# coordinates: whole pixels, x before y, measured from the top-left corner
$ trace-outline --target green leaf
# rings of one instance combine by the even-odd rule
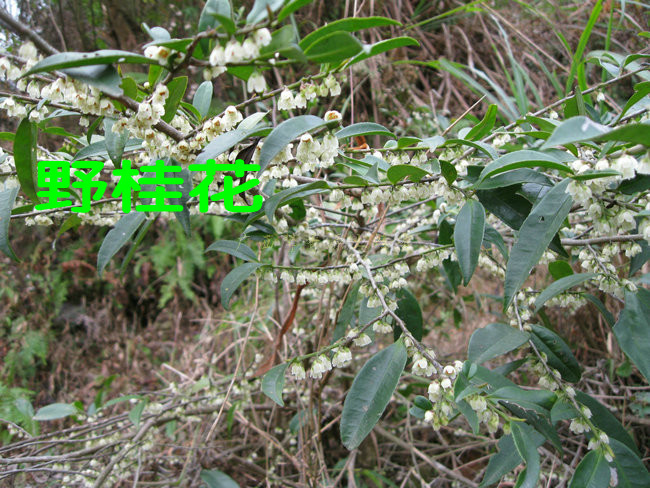
[[[517,483],[517,488],[536,488],[540,473],[540,457],[537,451],[537,447],[525,428],[518,422],[511,423],[513,440],[516,448],[519,454],[526,464],[526,467],[519,477]]]
[[[293,140],[305,133],[311,130],[325,126],[328,123],[319,117],[308,115],[302,115],[285,121],[276,126],[265,140],[260,153],[260,172],[264,170],[275,156],[289,144]]]
[[[626,103],[625,107],[623,109],[619,115],[617,119],[617,123],[620,122],[621,118],[625,115],[630,108],[647,96],[650,92],[650,81],[646,81],[638,83],[634,86],[635,92]]]
[[[350,450],[354,449],[359,446],[376,424],[384,411],[396,387],[407,360],[406,348],[401,340],[392,344],[375,355],[364,365],[355,378],[344,402],[340,425],[341,439],[345,447]]]
[[[312,2],[314,0],[292,0],[287,3],[278,14],[277,18],[278,22],[280,22],[297,10],[306,5]]]
[[[208,0],[199,18],[198,31],[202,32],[209,29],[218,27],[222,23],[227,32],[231,33],[232,15],[231,5],[229,0]]]
[[[231,297],[241,284],[263,264],[260,263],[245,263],[231,270],[221,283],[221,300],[223,307],[227,310],[229,310],[229,305]]]
[[[206,116],[210,108],[213,92],[213,86],[212,81],[204,81],[197,89],[194,95],[192,105],[198,110],[202,117]]]
[[[120,88],[122,88],[124,95],[135,100],[138,95],[138,89],[136,81],[130,76],[127,76],[121,80]]]
[[[35,203],[41,203],[36,193],[37,171],[37,155],[36,150],[38,130],[37,126],[26,117],[20,123],[16,131],[13,148],[14,150],[14,158],[17,176],[21,186],[22,191]]]
[[[129,420],[132,422],[136,429],[139,428],[140,423],[142,414],[148,402],[146,398],[137,403],[130,411],[128,415]]]
[[[563,146],[574,143],[593,140],[611,130],[609,127],[599,124],[584,116],[576,116],[566,120],[556,127],[551,135],[541,147],[541,149],[545,149],[558,146]]]
[[[382,135],[390,137],[394,137],[394,134],[380,124],[369,122],[362,122],[353,124],[342,129],[335,133],[336,137],[340,139],[363,135]]]
[[[262,390],[269,398],[282,407],[285,405],[282,397],[282,393],[285,382],[285,373],[290,363],[284,363],[274,367],[265,374],[262,380]]]
[[[164,114],[161,118],[163,121],[169,123],[176,114],[179,105],[185,93],[188,82],[188,76],[181,76],[171,80],[167,85],[169,93],[164,106],[165,110]]]
[[[499,188],[526,183],[536,183],[541,185],[552,186],[552,181],[545,175],[537,171],[527,168],[519,168],[503,173],[498,174],[481,181],[476,187],[477,189],[484,190]]]
[[[485,210],[481,203],[472,199],[468,199],[465,203],[457,215],[456,222],[454,229],[454,243],[462,275],[464,280],[463,285],[467,286],[471,278],[478,263],[479,255],[484,236],[485,228]]]
[[[267,7],[273,12],[277,11],[283,5],[285,0],[256,0],[251,10],[246,19],[246,23],[250,25],[255,24],[262,21],[268,17],[268,12]]]
[[[226,151],[232,149],[235,145],[252,136],[256,131],[252,129],[245,130],[245,129],[238,128],[220,135],[207,145],[197,157],[195,161],[196,164],[203,164],[209,159],[214,159]]]
[[[269,222],[272,223],[276,209],[280,207],[307,196],[320,193],[324,193],[330,189],[326,181],[318,181],[310,183],[303,184],[292,188],[288,188],[277,193],[266,199],[261,210],[266,216]]]
[[[222,472],[218,470],[207,470],[203,469],[200,475],[202,481],[206,483],[208,488],[240,488],[240,485],[234,481],[231,477]]]
[[[100,141],[88,145],[77,152],[72,161],[85,160],[89,160],[95,158],[103,158],[108,157],[108,153],[106,147],[105,141]],[[142,148],[142,140],[137,138],[130,138],[125,145],[124,150],[126,152],[137,150]]]
[[[541,167],[549,169],[555,169],[563,172],[574,173],[570,168],[551,154],[538,151],[528,150],[520,150],[508,153],[498,158],[485,166],[479,177],[478,183],[491,176],[518,168],[524,168]]]
[[[362,45],[354,36],[347,32],[341,31],[337,31],[327,35],[319,39],[304,50],[304,53],[311,62],[318,63],[331,63],[335,64],[352,57],[362,51]]]
[[[503,309],[507,309],[513,300],[516,294],[526,280],[531,270],[538,262],[556,234],[561,227],[572,206],[572,198],[565,191],[570,180],[566,179],[552,188],[532,210],[520,228],[519,236],[511,251],[507,265],[506,272]]]
[[[128,242],[139,227],[146,219],[145,213],[141,212],[132,212],[123,216],[108,233],[104,239],[98,252],[97,262],[98,274],[101,276],[107,264],[120,249]]]
[[[32,420],[41,421],[56,420],[80,413],[78,409],[73,404],[59,403],[55,403],[43,407],[38,410]]]
[[[423,336],[423,318],[421,309],[414,295],[406,288],[402,288],[396,291],[397,307],[395,314],[405,323],[407,329],[417,341],[421,341]],[[401,329],[396,323],[394,326],[394,340],[398,339],[402,333]]]
[[[597,273],[579,273],[564,277],[556,281],[543,290],[543,292],[539,294],[535,302],[535,312],[541,309],[544,303],[569,289],[595,277]]]
[[[81,82],[94,86],[110,96],[119,96],[123,94],[123,90],[120,86],[122,80],[114,66],[110,65],[94,65],[89,66],[65,69],[59,70]]]
[[[503,476],[511,471],[521,463],[522,459],[516,449],[512,435],[503,435],[497,443],[499,451],[491,456],[482,481],[479,487],[483,488],[498,483]]]
[[[407,177],[412,181],[416,183],[426,176],[430,174],[429,172],[416,166],[405,164],[398,164],[390,167],[386,174],[391,183],[395,184]]]
[[[465,139],[472,140],[479,140],[489,133],[494,126],[496,119],[498,108],[496,104],[491,104],[486,112],[484,118],[465,135]]]
[[[609,465],[604,456],[600,450],[594,450],[587,453],[577,467],[568,488],[608,488],[610,479]]]
[[[557,280],[574,274],[573,270],[570,264],[567,261],[559,260],[558,261],[554,261],[548,264],[548,268],[549,272],[554,279]]]
[[[116,120],[108,118],[104,118],[104,135],[105,133],[104,141],[107,153],[114,164],[116,168],[121,168],[121,164],[125,146],[129,138],[129,131],[125,130],[118,134],[111,131]]]
[[[559,436],[555,428],[551,425],[548,412],[543,412],[540,407],[530,408],[518,405],[519,402],[502,400],[498,402],[511,412],[515,416],[519,418],[525,419],[527,424],[531,425],[536,431],[542,434],[545,438],[551,442],[558,452],[562,453],[562,448]]]
[[[301,49],[303,49],[306,53],[308,48],[329,35],[339,32],[353,32],[374,27],[390,25],[401,25],[399,21],[384,17],[350,17],[337,20],[329,23],[317,29],[303,38],[299,44]]]
[[[508,386],[500,388],[489,394],[489,397],[498,399],[511,401],[524,408],[536,411],[538,413],[545,416],[548,415],[548,410],[552,408],[557,399],[557,395],[551,391],[545,390],[530,390],[524,389],[518,386]]]
[[[589,395],[580,391],[576,391],[576,399],[579,403],[588,407],[592,414],[591,420],[597,428],[604,431],[610,438],[610,440],[615,439],[624,444],[634,452],[638,454],[638,451],[633,439],[617,418],[612,414],[608,408]]]
[[[441,173],[445,179],[448,185],[452,185],[455,181],[458,175],[455,167],[450,163],[446,161],[440,161]]]
[[[528,341],[530,334],[518,330],[505,324],[499,323],[492,323],[483,328],[477,329],[472,335],[469,342],[468,351],[468,360],[473,363],[480,364],[509,352],[519,347]]]
[[[579,364],[568,345],[564,342],[562,338],[552,331],[538,324],[531,324],[531,339],[539,351],[546,353],[548,364],[559,371],[563,379],[569,382],[574,383],[579,382],[581,375],[581,369]]]
[[[584,51],[593,29],[599,17],[602,7],[602,0],[597,0],[592,10],[589,18],[582,32],[580,39],[572,58],[569,75],[567,78],[565,90],[565,95],[569,94],[571,87],[574,82],[575,76],[584,62],[583,57]],[[578,81],[581,86],[582,86],[580,75]]]
[[[615,439],[610,439],[610,446],[614,453],[614,458],[611,464],[617,471],[618,481],[617,488],[647,488],[650,484],[650,475],[639,457],[626,445]]]
[[[358,293],[361,283],[357,281],[350,289],[340,312],[332,338],[332,343],[333,343],[344,337],[347,327],[351,324],[358,297]]]
[[[0,191],[0,250],[11,259],[18,262],[19,260],[10,245],[8,236],[11,214],[19,188],[20,187],[16,186],[11,188]]]
[[[607,309],[600,299],[593,295],[589,293],[584,293],[581,295],[591,302],[600,312],[603,316],[610,327],[613,327],[615,322],[614,317]]]
[[[147,64],[157,64],[158,62],[143,55],[119,50],[100,50],[91,53],[73,52],[67,52],[55,54],[48,57],[37,63],[29,70],[20,77],[23,77],[43,72],[50,72],[67,68],[72,68],[84,66],[118,63]]]
[[[258,260],[254,252],[250,247],[243,243],[238,241],[224,240],[218,240],[211,244],[205,251],[206,252],[211,251],[224,252],[236,257],[244,260],[257,262]]]
[[[639,287],[636,292],[625,291],[625,306],[619,317],[613,329],[615,335],[621,348],[638,368],[648,382],[650,379],[650,290]]]
[[[380,41],[369,45],[365,44],[363,46],[363,50],[351,60],[348,64],[350,66],[369,58],[397,48],[412,46],[419,47],[419,42],[414,38],[406,36],[402,36],[394,38]]]

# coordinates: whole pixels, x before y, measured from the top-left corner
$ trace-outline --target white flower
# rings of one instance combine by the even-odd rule
[[[580,419],[573,419],[571,423],[570,424],[569,428],[572,432],[576,434],[579,434],[590,431],[590,427]]]
[[[468,403],[469,403],[472,409],[478,413],[480,413],[486,410],[487,408],[487,403],[484,397],[478,395],[468,399]]]
[[[327,121],[339,120],[343,118],[340,112],[334,110],[330,110],[325,113],[324,118]]]
[[[451,379],[447,378],[443,378],[440,383],[441,387],[446,390],[451,388],[452,387],[452,383]]]
[[[434,403],[440,400],[442,396],[442,392],[440,383],[438,381],[434,381],[429,385],[428,390],[428,396],[430,401]]]
[[[295,379],[305,379],[306,375],[305,369],[304,369],[303,365],[299,362],[293,362],[291,365],[291,374],[297,378]]]
[[[247,59],[251,59],[256,58],[259,54],[259,47],[254,41],[250,39],[245,39],[242,45],[243,57]]]
[[[36,48],[32,42],[27,42],[22,44],[20,48],[18,53],[20,57],[24,58],[26,60],[36,60],[38,57],[38,52]]]
[[[262,93],[266,88],[266,83],[264,78],[262,74],[255,72],[249,78],[247,82],[247,88],[248,92],[253,92]]]
[[[221,45],[217,45],[212,51],[209,58],[209,62],[211,66],[222,66],[226,64],[226,60],[225,49]]]
[[[353,340],[354,345],[359,347],[363,347],[371,343],[372,342],[370,338],[367,334],[363,333]]]
[[[332,367],[342,367],[352,360],[351,351],[347,348],[343,347],[337,349],[332,359]]]
[[[331,97],[332,96],[337,96],[341,93],[341,89],[340,85],[333,75],[330,74],[324,81],[323,84],[329,89]]]
[[[228,106],[222,118],[222,121],[224,126],[224,130],[230,130],[243,119],[242,114],[233,106]]]
[[[270,31],[266,28],[262,28],[254,32],[253,37],[256,44],[261,47],[266,46],[271,43],[272,37]]]
[[[612,467],[610,467],[610,486],[615,487],[618,485],[618,477],[616,468]]]
[[[434,419],[435,415],[433,411],[429,410],[427,411],[426,411],[424,416],[424,420],[428,422],[432,422]]]
[[[455,368],[451,365],[446,365],[443,369],[443,373],[452,379],[455,379],[457,373]]]
[[[393,330],[392,326],[386,322],[381,320],[379,320],[373,324],[373,331],[380,334],[387,334],[392,332]]]
[[[225,51],[225,56],[224,63],[236,63],[244,60],[245,56],[244,50],[240,44],[236,40],[231,40],[226,44]]]
[[[646,175],[650,174],[650,153],[647,153],[645,156],[638,161],[638,166],[636,169],[637,174],[646,174]]]
[[[612,166],[614,170],[619,171],[622,175],[622,179],[629,179],[634,177],[638,164],[635,158],[629,155],[623,155],[615,160]]]
[[[299,93],[294,99],[294,107],[297,108],[306,108],[306,99],[304,95],[305,94]]]
[[[172,51],[164,46],[150,46],[145,49],[144,54],[147,57],[161,62],[164,64],[168,59]]]
[[[312,364],[310,371],[310,376],[316,379],[320,379],[324,373],[332,369],[331,361],[324,355],[319,355],[316,359]]]
[[[295,107],[293,95],[291,91],[287,88],[285,88],[280,95],[277,106],[279,110],[290,110]]]

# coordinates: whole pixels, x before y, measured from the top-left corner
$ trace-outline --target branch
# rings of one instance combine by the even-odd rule
[[[8,11],[1,7],[0,8],[0,21],[7,25],[9,29],[20,36],[25,36],[34,42],[34,43],[40,50],[49,54],[55,54],[60,52],[52,46],[38,34],[26,25],[22,24],[12,17]]]

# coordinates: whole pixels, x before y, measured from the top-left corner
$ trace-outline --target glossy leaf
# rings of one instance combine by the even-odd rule
[[[416,183],[429,174],[430,173],[416,166],[405,164],[397,164],[399,165],[394,165],[389,168],[386,175],[393,185],[406,178]]]
[[[221,284],[221,303],[226,310],[229,310],[230,300],[232,296],[242,283],[260,267],[263,265],[260,263],[244,263],[235,268],[226,275]]]
[[[232,478],[221,471],[213,469],[214,470],[205,470],[205,469],[201,471],[200,477],[203,482],[207,484],[207,488],[240,488],[240,485],[232,479]]]
[[[529,168],[536,167],[541,167],[549,169],[553,169],[572,174],[573,172],[567,165],[560,161],[552,154],[531,150],[520,150],[505,154],[485,166],[479,177],[479,183],[483,180],[491,176],[515,169],[527,167]]]
[[[596,139],[598,137],[611,130],[609,127],[599,124],[584,116],[578,116],[567,119],[556,127],[551,135],[541,147],[543,149]]]
[[[253,250],[248,246],[242,242],[227,240],[218,240],[211,244],[205,251],[206,252],[211,251],[224,252],[233,256],[244,260],[257,262],[258,260]]]
[[[362,46],[358,39],[357,39],[348,32],[338,31],[327,35],[319,39],[304,50],[304,53],[311,62],[318,63],[330,63],[335,64],[352,57],[362,51]]]
[[[646,379],[646,381],[650,381],[650,291],[644,288],[639,287],[636,292],[625,291],[625,306],[619,317],[613,329],[615,335],[621,348],[637,367]]]
[[[484,236],[485,228],[485,210],[480,202],[469,198],[464,204],[457,216],[454,231],[454,243],[458,260],[463,277],[465,286],[468,284],[478,263],[479,255]]]
[[[206,116],[210,108],[213,92],[213,86],[212,81],[204,81],[197,89],[194,95],[192,104],[198,111],[202,117]]]
[[[158,62],[146,56],[126,51],[116,50],[100,50],[91,53],[71,52],[58,53],[50,56],[37,63],[22,76],[25,77],[33,74],[83,66],[119,63],[150,64],[157,64]]]
[[[587,453],[578,465],[570,482],[569,488],[608,488],[610,479],[609,465],[601,451],[594,450]]]
[[[579,364],[569,347],[562,338],[552,331],[538,324],[531,324],[531,339],[540,352],[544,352],[547,357],[548,364],[559,371],[564,380],[574,383],[580,380],[581,374],[581,369]]]
[[[12,211],[19,188],[18,185],[17,186],[0,191],[0,250],[11,259],[18,262],[19,260],[10,245],[8,235],[11,216]]]
[[[100,89],[103,92],[111,96],[119,96],[123,94],[123,90],[120,86],[122,80],[115,67],[111,65],[95,65],[82,67],[63,69],[60,71],[77,80]]]
[[[477,329],[472,335],[469,342],[468,351],[468,360],[476,364],[480,364],[507,353],[519,347],[528,341],[529,334],[502,323],[492,323],[483,328]]]
[[[282,397],[282,393],[285,382],[285,373],[290,363],[283,363],[272,368],[265,374],[262,380],[262,390],[269,398],[282,407],[285,405]]]
[[[316,181],[318,182],[308,183],[291,188],[288,188],[277,193],[266,199],[264,202],[262,210],[271,224],[272,220],[273,222],[275,212],[278,208],[291,202],[308,196],[313,194],[324,193],[330,189],[326,181]]]
[[[595,277],[597,273],[579,273],[564,277],[554,282],[546,288],[540,293],[535,301],[535,312],[536,312],[543,307],[544,303],[569,289]]]
[[[306,52],[309,47],[326,37],[334,33],[341,32],[353,32],[374,27],[390,25],[402,25],[398,21],[384,17],[350,17],[337,20],[329,23],[317,29],[303,38],[300,42],[300,47]]]
[[[406,36],[402,36],[384,40],[368,45],[363,45],[363,50],[352,59],[348,64],[349,65],[355,64],[369,58],[397,48],[412,46],[417,47],[421,44],[416,39]]]
[[[384,411],[396,387],[407,360],[406,348],[401,340],[394,343],[373,356],[361,369],[355,378],[344,402],[340,424],[341,440],[345,447],[350,450],[354,449],[359,446],[376,424]]]
[[[146,219],[145,213],[141,212],[132,212],[123,216],[108,233],[104,239],[98,252],[97,261],[98,274],[101,276],[107,264],[120,249],[128,242],[139,227]]]
[[[251,10],[246,19],[246,24],[255,24],[262,21],[268,17],[268,8],[273,12],[277,11],[284,4],[285,0],[256,0]]]
[[[396,292],[397,308],[395,311],[396,315],[404,322],[407,329],[417,341],[421,341],[423,336],[423,318],[421,309],[414,295],[406,288],[401,288]],[[394,326],[394,340],[396,340],[402,335],[402,330],[396,323]]]
[[[33,202],[40,203],[37,193],[36,185],[37,179],[37,140],[38,130],[36,124],[31,122],[27,116],[20,123],[16,131],[13,148],[14,150],[14,158],[17,176],[22,190]]]
[[[185,93],[188,82],[188,76],[181,76],[171,80],[167,85],[169,93],[164,105],[165,112],[161,118],[163,121],[169,123],[176,114],[179,105]]]
[[[319,117],[308,115],[303,115],[286,120],[275,127],[265,140],[260,153],[260,172],[264,170],[275,156],[289,144],[293,140],[311,130],[327,125],[327,122]]]
[[[286,4],[278,14],[277,17],[278,22],[280,22],[297,10],[306,5],[312,2],[314,0],[289,0]]]
[[[211,159],[216,159],[218,156],[231,149],[237,144],[252,136],[254,133],[254,129],[248,130],[238,128],[228,132],[221,134],[209,143],[197,157],[194,164],[202,164]]]
[[[60,403],[55,403],[43,407],[38,410],[32,420],[41,421],[45,421],[56,420],[80,413],[76,406],[72,404]]]
[[[104,143],[108,154],[111,160],[117,168],[121,167],[122,158],[126,144],[129,138],[129,131],[125,130],[118,134],[111,130],[116,120],[108,118],[104,118],[104,135],[105,133]]]
[[[478,140],[482,138],[489,133],[494,126],[496,120],[496,116],[498,112],[498,108],[496,104],[491,104],[486,112],[484,118],[465,135],[465,138],[469,140]]]
[[[390,137],[394,137],[393,133],[380,124],[369,122],[362,122],[353,124],[342,129],[335,133],[335,134],[338,139],[342,139],[356,136],[367,135],[382,135]]]
[[[518,488],[536,488],[540,473],[540,457],[534,442],[524,427],[518,422],[511,423],[513,440],[516,448],[519,454],[526,464],[526,468],[520,475],[517,482]]]
[[[511,251],[507,265],[506,272],[503,309],[507,309],[513,300],[515,295],[524,283],[533,267],[536,265],[562,225],[572,206],[572,198],[565,191],[570,180],[566,179],[553,187],[531,211],[519,230],[519,236]]]
[[[352,321],[357,302],[358,294],[361,282],[356,282],[350,289],[340,312],[332,338],[332,344],[345,336],[346,330]]]
[[[614,454],[614,458],[611,464],[617,471],[618,483],[616,488],[647,488],[650,484],[650,475],[648,471],[641,460],[629,447],[615,439],[610,439],[610,446]]]

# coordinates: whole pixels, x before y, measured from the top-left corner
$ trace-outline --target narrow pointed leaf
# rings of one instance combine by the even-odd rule
[[[290,363],[284,363],[274,367],[265,374],[262,380],[262,391],[272,400],[280,406],[284,406],[284,402],[282,397],[282,393],[285,382],[285,373]]]
[[[596,273],[580,273],[564,277],[559,279],[550,285],[541,293],[540,293],[535,302],[535,313],[549,300],[571,288],[595,277]]]
[[[0,191],[0,250],[14,261],[18,262],[19,260],[10,245],[8,236],[11,214],[19,188],[20,187],[16,186],[11,188]]]
[[[618,320],[613,329],[617,339],[621,348],[629,357],[646,379],[646,381],[650,381],[650,291],[643,288],[638,288],[636,292],[626,292],[625,299],[625,307],[621,313]]]
[[[551,189],[531,211],[523,223],[519,231],[519,236],[511,251],[507,265],[506,272],[503,309],[507,309],[516,294],[526,280],[532,268],[536,265],[562,225],[572,206],[572,197],[565,192],[569,180],[565,179]]]
[[[478,263],[479,255],[484,236],[485,226],[485,211],[480,202],[471,199],[467,201],[458,214],[454,231],[454,243],[465,287],[468,284]]]
[[[197,89],[194,95],[192,105],[198,110],[202,117],[205,117],[209,111],[213,93],[213,86],[212,81],[204,81]]]
[[[581,374],[581,369],[579,364],[568,345],[564,341],[563,339],[554,332],[538,324],[531,324],[531,339],[540,352],[545,352],[549,365],[558,370],[564,380],[574,383],[580,380]]]
[[[115,224],[114,228],[109,231],[101,245],[98,253],[97,262],[98,274],[101,276],[107,264],[118,251],[128,242],[139,227],[146,219],[145,213],[141,212],[132,212],[125,215]]]
[[[568,488],[608,488],[610,479],[609,466],[601,451],[594,450],[587,453],[577,467]]]
[[[483,328],[477,329],[472,335],[469,342],[468,351],[468,360],[474,363],[479,364],[507,353],[519,347],[528,341],[529,334],[521,331],[502,323],[492,323]]]
[[[211,251],[224,252],[241,259],[257,262],[257,257],[252,249],[244,243],[238,241],[222,240],[216,241],[207,248],[205,252]]]
[[[31,122],[27,116],[20,123],[16,131],[14,142],[14,158],[17,176],[21,186],[22,191],[35,203],[41,203],[36,193],[37,171],[37,158],[36,149],[38,129],[35,123]]]
[[[308,115],[302,115],[285,121],[279,124],[267,137],[261,150],[260,157],[260,171],[264,170],[275,156],[289,144],[293,140],[305,133],[316,128],[326,125],[325,121],[319,117]]]
[[[383,413],[396,387],[407,360],[406,346],[399,340],[376,354],[364,365],[355,378],[344,402],[340,426],[341,438],[342,442],[347,449],[352,450],[359,446],[376,424]]]
[[[262,265],[261,263],[245,263],[233,269],[223,280],[221,284],[221,300],[222,304],[226,310],[229,310],[229,304],[232,296],[242,283]]]
[[[422,340],[423,334],[423,318],[421,309],[414,295],[406,288],[401,288],[396,293],[397,304],[396,315],[405,322],[406,327],[416,340]],[[402,333],[401,328],[395,324],[394,329],[394,340],[398,339]]]

